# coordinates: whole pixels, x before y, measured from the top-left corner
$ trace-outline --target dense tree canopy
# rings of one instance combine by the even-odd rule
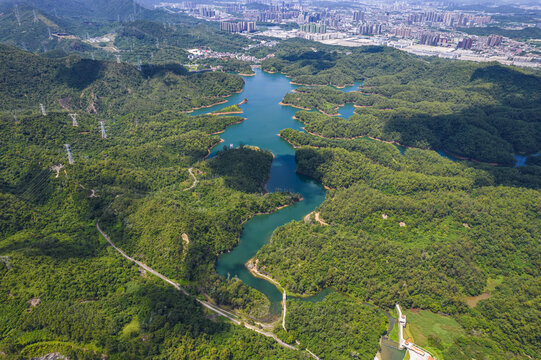
[[[193,295],[208,294],[215,302],[249,318],[266,316],[270,303],[264,296],[235,279],[227,280],[215,274],[214,264],[219,253],[232,248],[238,242],[243,222],[257,213],[270,211],[298,200],[296,196],[284,193],[260,194],[270,170],[272,154],[248,148],[227,151],[208,162],[202,160],[219,140],[215,134],[243,118],[211,115],[190,116],[173,107],[163,111],[164,103],[155,103],[154,108],[144,112],[137,111],[147,106],[135,95],[145,87],[161,98],[174,100],[187,110],[197,105],[205,104],[242,87],[243,80],[227,73],[187,76],[166,68],[160,74],[147,77],[129,66],[74,58],[52,60],[3,46],[0,78],[11,87],[4,89],[3,110],[18,99],[16,113],[0,113],[0,351],[14,358],[26,358],[59,352],[73,359],[92,359],[107,356],[112,359],[163,357],[173,359],[237,359],[273,357],[302,359],[301,353],[283,349],[272,340],[220,320],[208,320],[210,314],[191,299],[120,257],[96,231],[96,221],[129,254],[184,285]],[[91,89],[96,93],[98,114],[84,112],[88,105],[71,102],[69,112],[54,105],[47,106],[47,116],[38,113],[42,93],[56,100],[70,94],[77,100]],[[179,99],[179,87],[168,82],[189,84]],[[69,145],[74,163],[69,165],[65,144]],[[104,122],[107,138],[102,137],[99,121]],[[77,127],[68,114],[77,111]],[[120,88],[130,89],[131,96],[122,95]],[[219,163],[222,157],[228,158],[226,164]],[[188,168],[197,179],[196,186]],[[234,179],[243,179],[239,187]]]
[[[364,81],[359,91],[345,93],[327,86],[303,87],[285,95],[283,102],[306,110],[316,109],[326,115],[336,115],[343,104],[352,103],[356,106],[355,114],[349,119],[319,115],[302,111],[296,117],[305,122],[307,131],[327,137],[349,137],[368,136],[413,147],[443,150],[453,155],[490,163],[509,165],[514,164],[513,153],[533,154],[541,149],[541,77],[537,74],[497,64],[479,64],[438,59],[425,60],[390,48],[365,48],[338,51],[326,46],[312,47],[287,42],[282,44],[277,56],[263,62],[263,69],[270,71],[280,71],[292,77],[292,82],[310,85],[328,85],[341,86],[358,81]]]
[[[329,287],[352,296],[358,300],[372,302],[383,308],[392,308],[396,301],[406,308],[420,308],[454,316],[468,333],[468,339],[459,336],[454,343],[443,346],[437,339],[431,339],[436,351],[447,359],[475,357],[488,358],[535,356],[539,355],[535,339],[528,334],[539,330],[536,319],[541,311],[534,303],[539,300],[539,255],[541,232],[539,180],[532,180],[516,169],[509,169],[510,181],[497,169],[449,160],[431,151],[407,148],[403,154],[393,145],[366,139],[325,139],[286,128],[280,135],[296,147],[297,171],[316,178],[329,188],[327,199],[315,212],[329,226],[321,225],[312,219],[304,223],[291,223],[275,231],[269,244],[263,247],[257,255],[260,267],[294,294],[314,294]],[[490,298],[473,309],[466,306],[465,299],[482,293],[496,278],[500,285],[490,291]],[[519,299],[511,294],[521,285]],[[311,320],[304,320],[307,328]]]

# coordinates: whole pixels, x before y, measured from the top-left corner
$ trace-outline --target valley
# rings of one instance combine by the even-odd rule
[[[541,145],[541,76],[537,70],[416,56],[385,46],[341,47],[303,39],[277,39],[223,31],[217,23],[187,14],[148,9],[129,0],[84,2],[78,7],[66,0],[50,11],[48,2],[29,1],[14,8],[11,1],[0,4],[0,317],[0,359],[44,359],[53,355],[73,359],[336,359],[397,360],[432,357],[439,360],[500,359],[536,359],[539,355],[541,212],[541,168],[538,155]],[[398,350],[400,329],[410,350]],[[401,305],[408,322],[402,324],[395,304]]]

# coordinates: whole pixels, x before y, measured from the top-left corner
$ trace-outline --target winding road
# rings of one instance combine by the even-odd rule
[[[241,325],[264,336],[272,338],[280,345],[288,349],[300,351],[300,349],[292,345],[286,343],[281,340],[274,334],[260,329],[256,326],[246,323],[238,316],[232,313],[206,301],[197,298],[189,293],[177,283],[143,263],[131,257],[113,243],[109,236],[102,230],[98,223],[96,223],[96,227],[99,232],[116,251],[120,253],[123,257],[132,262],[133,262],[148,272],[153,274],[167,283],[173,286],[176,290],[180,291],[185,295],[194,298],[199,303],[208,309],[230,320],[237,325]],[[309,354],[317,359],[317,356],[314,355],[306,349]]]
[[[194,180],[192,185],[189,187],[183,190],[183,191],[187,191],[192,189],[197,185],[198,181],[193,172],[193,168],[189,168],[188,171],[191,176],[193,179]]]

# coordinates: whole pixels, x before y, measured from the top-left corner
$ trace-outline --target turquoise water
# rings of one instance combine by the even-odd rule
[[[281,311],[282,294],[272,283],[252,276],[245,266],[246,262],[256,255],[257,251],[268,242],[275,229],[291,221],[298,221],[319,206],[325,199],[325,191],[322,186],[310,178],[297,174],[293,148],[284,140],[278,136],[281,129],[288,128],[302,130],[303,124],[293,119],[297,109],[279,104],[285,94],[295,89],[296,85],[291,85],[288,78],[280,74],[269,74],[256,69],[256,76],[245,78],[245,86],[242,93],[229,96],[226,103],[194,111],[193,115],[205,114],[238,103],[247,97],[248,103],[241,105],[243,112],[242,116],[248,118],[244,122],[229,127],[220,136],[225,141],[211,150],[211,157],[225,145],[237,147],[241,144],[257,146],[262,149],[269,149],[275,156],[267,185],[267,191],[290,191],[302,194],[303,200],[295,205],[287,207],[271,214],[255,216],[244,224],[239,244],[231,252],[220,255],[216,265],[217,273],[227,278],[237,277],[245,283],[266,295],[271,302],[270,315],[278,315]],[[402,360],[406,351],[398,350],[393,342],[382,338],[381,357],[386,360]],[[297,300],[314,302],[321,301],[334,290],[326,289],[313,296],[304,298],[289,297]],[[347,104],[338,111],[342,117],[349,118],[354,112],[353,104]],[[380,309],[390,321],[389,333],[394,325],[394,320],[390,314]],[[354,84],[356,85],[339,90],[346,91],[356,91],[361,83]],[[406,148],[396,146],[403,155]],[[441,156],[450,157],[440,152]]]
[[[225,145],[237,147],[241,144],[252,145],[272,151],[275,157],[271,167],[270,178],[266,186],[268,192],[281,191],[290,191],[302,194],[303,201],[271,214],[256,216],[244,224],[239,244],[231,252],[220,255],[216,265],[217,273],[228,278],[237,277],[245,283],[266,295],[271,302],[270,315],[280,314],[282,295],[273,284],[265,280],[252,276],[245,266],[246,262],[256,255],[257,251],[268,242],[275,229],[291,221],[298,221],[319,206],[325,199],[325,192],[322,186],[310,178],[297,174],[293,148],[284,140],[278,136],[281,129],[290,128],[302,131],[302,123],[292,119],[297,109],[279,104],[285,94],[298,87],[289,83],[291,80],[280,74],[269,74],[255,68],[256,76],[245,78],[245,86],[242,92],[226,98],[226,103],[194,111],[193,115],[205,114],[241,102],[247,97],[248,102],[242,105],[244,122],[229,127],[220,136],[225,141],[211,150],[211,157]],[[348,117],[352,115],[354,110],[353,104],[347,104],[339,110],[341,116]],[[322,301],[330,291],[325,291],[304,300],[309,301]],[[345,91],[356,91],[361,83],[340,90]],[[406,148],[396,146],[402,154]]]
[[[331,288],[327,288],[314,295],[306,297],[296,297],[288,296],[288,299],[307,302],[317,302],[325,300],[327,296],[335,291]]]
[[[339,109],[339,115],[344,118],[347,119],[353,115],[355,109],[353,103],[348,103]],[[359,82],[355,82],[353,86],[349,86],[342,89],[336,89],[346,92],[357,91],[362,84],[362,81],[357,81]]]
[[[243,112],[242,116],[248,118],[243,123],[231,126],[220,136],[225,142],[212,149],[211,156],[221,149],[223,145],[236,147],[241,144],[257,146],[262,149],[269,149],[275,156],[267,185],[267,191],[290,191],[302,194],[303,201],[271,214],[257,216],[245,223],[239,244],[230,252],[219,256],[216,266],[217,273],[225,277],[232,277],[236,276],[246,284],[265,294],[271,302],[271,315],[280,314],[282,295],[274,285],[267,281],[252,276],[245,266],[246,262],[253,257],[262,246],[267,243],[275,229],[293,220],[299,220],[319,206],[325,199],[325,192],[322,186],[310,178],[297,174],[293,147],[277,135],[285,128],[302,129],[302,123],[292,119],[297,109],[279,104],[285,94],[295,88],[284,75],[276,74],[269,74],[256,69],[256,76],[245,78],[245,86],[243,91],[226,99],[227,103],[196,111],[194,115],[210,112],[240,102],[245,98],[249,99],[247,103],[242,105]]]
[[[526,166],[526,162],[528,158],[528,157],[533,156],[531,157],[538,156],[539,156],[539,153],[535,153],[537,154],[528,155],[524,155],[514,154],[515,161],[515,165],[513,166],[517,167]]]
[[[355,108],[353,103],[348,103],[346,104],[340,108],[338,112],[340,116],[346,119],[348,119],[354,114]]]
[[[351,86],[347,86],[343,88],[332,87],[336,89],[345,92],[350,92],[359,90],[359,87],[364,83],[361,81],[357,81]]]

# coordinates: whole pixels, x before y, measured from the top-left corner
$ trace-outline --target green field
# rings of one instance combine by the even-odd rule
[[[407,319],[407,325],[404,334],[404,338],[412,340],[416,344],[426,349],[441,359],[440,351],[450,346],[456,338],[465,334],[464,330],[456,320],[448,316],[441,315],[425,310],[416,311],[407,310],[405,312]]]
[[[398,336],[399,338],[398,329],[399,324],[397,323],[395,324],[394,324],[393,328],[389,334],[388,337],[392,340],[397,342],[399,341]]]

